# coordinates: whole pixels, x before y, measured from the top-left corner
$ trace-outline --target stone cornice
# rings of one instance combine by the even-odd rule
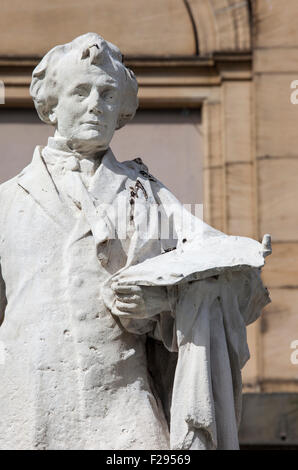
[[[219,52],[207,57],[125,57],[125,64],[135,72],[139,83],[140,107],[176,107],[185,106],[194,107],[199,106],[206,95],[206,88],[218,86],[225,80],[250,80],[252,75],[251,56],[250,52],[230,53]],[[41,59],[40,57],[20,57],[0,56],[0,79],[5,83],[5,107],[29,107],[34,106],[29,93],[32,71]]]

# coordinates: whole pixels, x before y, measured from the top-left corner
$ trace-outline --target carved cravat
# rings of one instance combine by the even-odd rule
[[[50,174],[62,198],[71,202],[72,206],[75,210],[78,217],[84,217],[88,224],[94,237],[96,244],[104,243],[113,235],[113,229],[99,200],[92,195],[87,188],[92,181],[94,175],[100,164],[96,160],[82,159],[76,153],[71,151],[67,146],[64,139],[60,139],[50,138],[47,147],[44,148],[42,154]]]

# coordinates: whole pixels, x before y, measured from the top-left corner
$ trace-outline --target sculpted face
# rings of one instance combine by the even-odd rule
[[[82,61],[78,62],[69,57],[69,59],[62,62],[58,70],[57,78],[58,94],[58,104],[53,110],[50,118],[56,126],[56,136],[67,138],[69,147],[85,154],[93,154],[107,149],[117,126],[121,99],[120,95],[121,91],[119,83],[116,78],[111,75],[104,69]]]

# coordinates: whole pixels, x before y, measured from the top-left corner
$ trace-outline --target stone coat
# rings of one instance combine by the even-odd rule
[[[185,289],[178,294],[168,290],[175,298],[169,311],[155,318],[122,318],[116,315],[104,293],[114,275],[125,274],[125,270],[180,246],[196,234],[202,240],[229,238],[200,221],[192,219],[196,228],[190,235],[181,222],[181,214],[171,207],[177,202],[168,190],[151,176],[140,160],[118,163],[109,149],[93,178],[91,190],[94,204],[79,191],[78,199],[72,194],[73,209],[63,200],[45,164],[41,148],[37,147],[31,164],[18,176],[0,186],[0,304],[3,323],[0,329],[0,339],[5,349],[5,362],[0,367],[0,449],[169,449],[169,431],[160,400],[156,395],[148,369],[146,350],[146,335],[150,334],[162,341],[169,350],[177,351],[180,346],[180,366],[176,372],[177,377],[172,406],[173,435],[171,439],[171,448],[217,448],[237,448],[236,415],[226,443],[222,436],[222,403],[216,410],[216,393],[205,390],[205,399],[210,402],[208,419],[192,419],[190,407],[195,407],[194,414],[198,415],[199,402],[195,383],[193,397],[185,403],[183,395],[189,385],[200,379],[193,371],[180,334],[185,328],[177,328],[185,310]],[[209,332],[207,324],[219,307],[209,308],[215,302],[214,291],[205,297],[211,301],[202,307],[203,283],[210,282],[203,278],[198,289],[196,283],[188,284],[196,307],[193,314],[200,334]],[[144,218],[154,203],[160,206],[163,221],[173,222],[175,237],[147,237]],[[245,340],[245,321],[241,322],[239,337],[230,341],[226,334],[222,319],[215,322],[214,348],[219,340],[218,351],[222,350],[224,340],[225,367],[230,368],[231,347],[240,338]],[[235,357],[233,370],[240,369],[247,358],[238,349],[233,352]],[[113,232],[114,219],[125,221],[126,233],[121,237]],[[259,283],[261,300],[253,306],[253,320],[267,300]],[[251,302],[251,292],[243,294],[238,303]],[[201,436],[199,445],[193,432],[201,428],[206,439]],[[236,394],[239,398],[239,374],[231,385],[230,396],[237,380]],[[213,368],[209,354],[202,360],[208,363],[207,376]],[[120,205],[126,209],[113,215],[109,209]],[[188,381],[180,375],[188,363]],[[223,285],[231,286],[226,277],[215,289],[221,289]],[[256,266],[248,262],[254,279]],[[195,340],[188,338],[186,344],[195,344]],[[237,306],[235,316],[243,315]],[[207,319],[202,330],[202,318]],[[205,314],[197,315],[203,309]]]

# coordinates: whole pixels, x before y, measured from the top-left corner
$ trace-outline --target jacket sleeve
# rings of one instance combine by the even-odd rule
[[[1,265],[0,263],[0,327],[3,322],[4,318],[5,310],[7,303],[5,285],[5,283],[2,276]]]

